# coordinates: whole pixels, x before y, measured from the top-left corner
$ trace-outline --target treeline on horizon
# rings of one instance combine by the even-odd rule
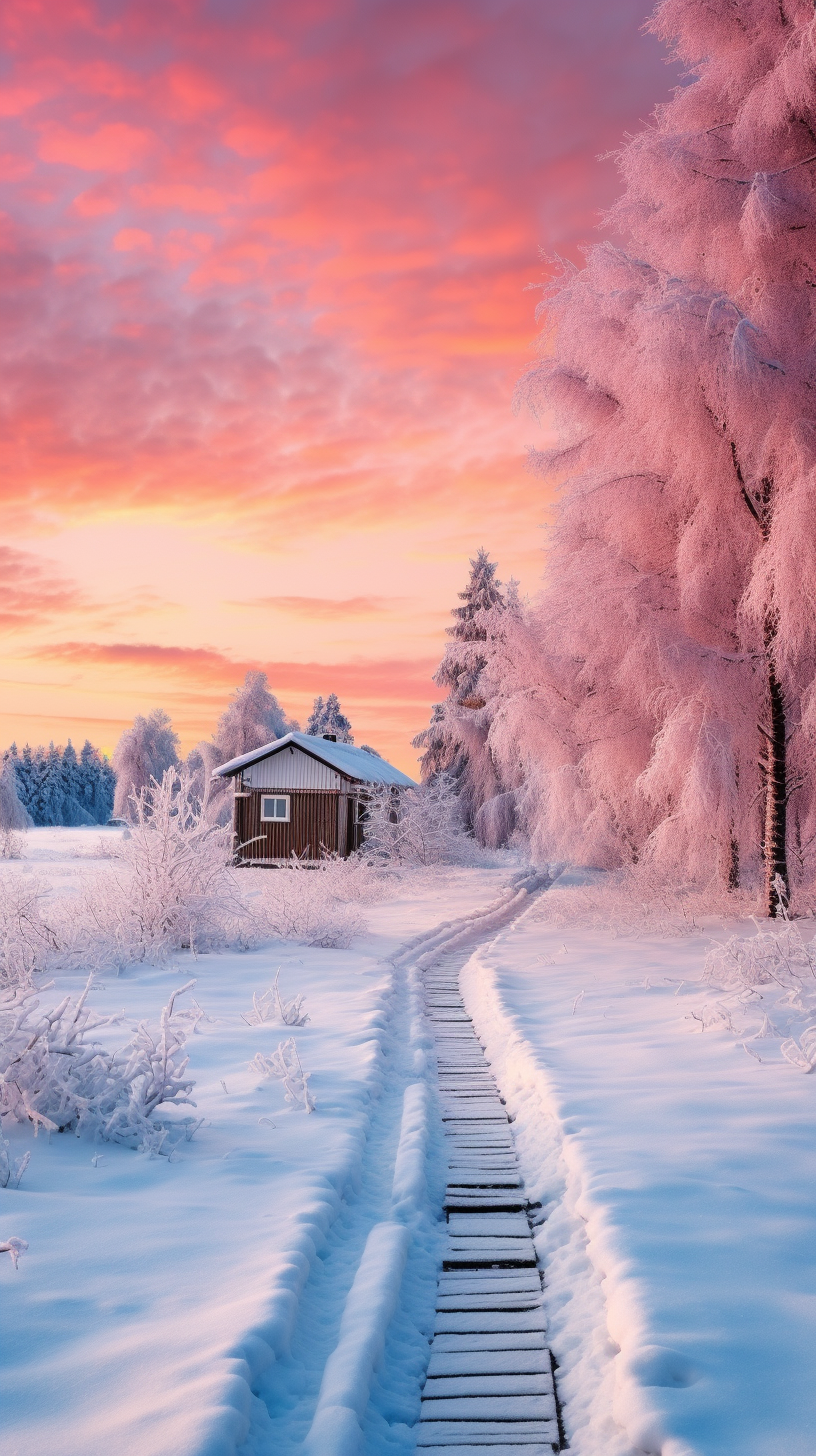
[[[2,755],[2,784],[0,788],[0,829],[32,827],[79,827],[105,824],[112,816],[130,818],[131,799],[170,769],[187,770],[199,798],[206,803],[212,796],[210,773],[216,764],[264,744],[299,726],[281,707],[263,672],[250,671],[222,714],[212,739],[198,743],[183,761],[180,755],[179,740],[168,715],[158,708],[147,716],[137,715],[132,726],[122,733],[111,760],[87,740],[78,756],[69,738],[65,749],[52,743],[32,749],[27,742],[20,752],[15,741]],[[343,742],[354,743],[350,720],[343,714],[337,694],[316,697],[305,731],[318,736],[330,732]],[[215,784],[214,799],[224,798],[223,784]],[[226,816],[227,803],[212,806]]]
[[[41,746],[32,749],[28,743],[19,752],[15,742],[4,754],[3,763],[13,769],[18,799],[35,827],[76,827],[104,824],[112,816],[116,776],[109,759],[87,740],[78,755],[69,738],[65,749],[50,743],[47,749]]]

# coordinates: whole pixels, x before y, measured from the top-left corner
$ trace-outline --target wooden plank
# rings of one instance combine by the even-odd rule
[[[469,1351],[444,1352],[432,1350],[428,1371],[428,1378],[462,1375],[534,1374],[551,1375],[551,1365],[549,1351],[543,1348],[528,1350]]]
[[[488,1311],[484,1312],[453,1312],[441,1311],[437,1313],[433,1334],[473,1334],[521,1332],[545,1332],[547,1322],[541,1308],[532,1310],[503,1312]]]
[[[515,1422],[520,1421],[555,1421],[555,1403],[552,1395],[515,1395],[511,1396],[474,1396],[439,1398],[422,1402],[420,1421],[430,1420]]]
[[[558,1434],[557,1423],[553,1420],[532,1420],[510,1424],[502,1421],[446,1421],[437,1419],[420,1422],[417,1444],[420,1449],[429,1443],[428,1438],[432,1436],[434,1445],[471,1445],[490,1447],[496,1444],[496,1438],[522,1445],[533,1445],[549,1441],[553,1448],[557,1449]]]
[[[440,1354],[532,1350],[546,1351],[545,1331],[541,1330],[483,1330],[481,1331],[440,1331],[434,1336],[432,1351]]]
[[[549,1443],[542,1445],[537,1438],[533,1443],[519,1444],[515,1442],[508,1444],[505,1440],[495,1439],[475,1445],[469,1443],[463,1444],[445,1439],[443,1444],[438,1444],[437,1438],[433,1437],[427,1441],[423,1440],[419,1444],[421,1449],[429,1454],[449,1452],[454,1445],[457,1456],[552,1456],[553,1450],[557,1449]]]
[[[537,1272],[517,1271],[489,1271],[482,1271],[455,1273],[447,1273],[440,1276],[439,1291],[445,1293],[461,1291],[470,1293],[487,1292],[503,1289],[541,1293],[541,1281]]]
[[[438,1399],[475,1397],[486,1398],[520,1395],[527,1396],[546,1396],[553,1402],[553,1387],[551,1373],[547,1372],[475,1373],[428,1377],[423,1392],[423,1399],[434,1401]],[[552,1415],[556,1414],[552,1404]]]
[[[451,1235],[492,1236],[519,1238],[530,1238],[530,1230],[527,1218],[522,1214],[487,1213],[483,1214],[453,1214],[449,1215],[448,1224]]]
[[[505,1311],[537,1308],[541,1306],[541,1290],[527,1293],[521,1292],[473,1293],[469,1294],[461,1293],[437,1294],[437,1311],[449,1311],[458,1312],[468,1310],[486,1310]]]

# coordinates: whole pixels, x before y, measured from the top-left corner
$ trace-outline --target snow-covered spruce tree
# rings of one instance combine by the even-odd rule
[[[561,726],[517,723],[517,738],[504,747],[537,767],[539,791],[531,825],[540,842],[556,853],[565,845],[598,863],[624,862],[647,852],[663,865],[737,881],[741,865],[763,863],[766,913],[778,910],[777,882],[809,875],[816,836],[813,753],[816,732],[816,363],[816,23],[811,0],[663,0],[652,23],[655,32],[673,43],[694,77],[625,148],[620,159],[627,189],[612,214],[626,247],[595,246],[583,270],[567,270],[546,306],[551,328],[544,359],[527,384],[533,407],[557,413],[565,426],[561,447],[540,457],[541,468],[566,479],[548,562],[548,585],[537,616],[541,655],[531,688],[551,705],[562,695]]]
[[[434,705],[430,726],[414,738],[413,745],[424,750],[421,765],[422,779],[426,781],[444,773],[461,799],[461,809],[466,824],[472,828],[480,807],[500,790],[487,742],[490,719],[481,681],[487,660],[487,641],[492,632],[491,620],[503,613],[505,602],[500,583],[496,578],[496,566],[484,549],[480,549],[470,562],[471,572],[466,589],[458,594],[462,605],[453,609],[454,624],[445,630],[450,638],[434,681],[449,692],[445,701]]]
[[[343,714],[338,696],[332,692],[325,701],[319,695],[314,701],[313,709],[307,722],[306,731],[309,735],[318,736],[333,734],[338,742],[353,744],[354,740],[351,730],[351,721]]]
[[[131,728],[124,731],[114,751],[113,764],[116,775],[116,787],[114,801],[114,812],[117,817],[130,818],[133,795],[138,795],[154,781],[161,781],[166,771],[177,764],[179,739],[172,727],[170,718],[163,710],[155,709],[146,717],[137,715]]]
[[[13,759],[9,752],[4,757],[0,774],[0,832],[6,833],[23,831],[32,825],[32,819],[19,797],[18,780]]]

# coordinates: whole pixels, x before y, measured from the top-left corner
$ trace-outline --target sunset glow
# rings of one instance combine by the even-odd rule
[[[648,7],[635,2],[397,3],[109,0],[8,0],[2,11],[2,384],[3,538],[0,584],[2,743],[91,738],[109,751],[134,714],[160,705],[170,713],[186,748],[207,734],[248,667],[263,667],[287,710],[303,721],[316,693],[338,692],[357,734],[410,772],[417,760],[409,739],[426,721],[448,613],[479,545],[533,592],[543,569],[541,526],[547,499],[525,468],[525,446],[541,441],[537,425],[512,413],[513,388],[531,354],[537,285],[547,274],[540,252],[577,257],[617,187],[614,165],[597,161],[644,118],[673,81],[655,42],[637,34]]]

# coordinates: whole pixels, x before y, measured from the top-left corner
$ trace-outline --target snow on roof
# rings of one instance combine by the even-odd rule
[[[212,777],[229,777],[250,765],[272,756],[290,744],[300,747],[350,779],[362,782],[399,785],[409,787],[415,786],[415,782],[384,759],[355,746],[299,732],[290,732],[281,738],[229,761],[213,770]]]

